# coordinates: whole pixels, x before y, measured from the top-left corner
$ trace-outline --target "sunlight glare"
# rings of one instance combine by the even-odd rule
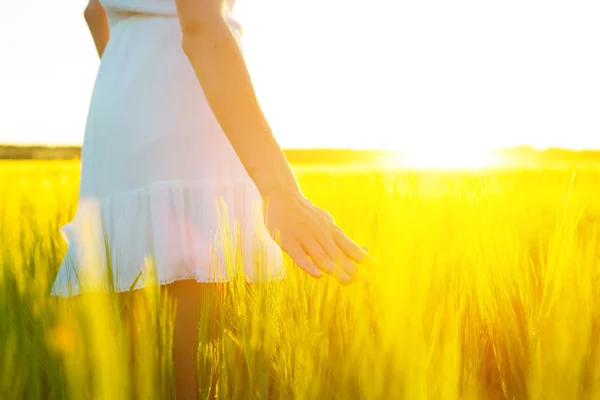
[[[483,150],[462,150],[428,149],[426,150],[413,150],[406,153],[400,157],[399,163],[406,167],[416,169],[464,169],[471,170],[492,167],[498,164],[496,156],[489,151]]]

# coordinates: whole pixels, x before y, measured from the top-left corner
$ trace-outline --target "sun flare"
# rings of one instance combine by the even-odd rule
[[[436,150],[430,149],[420,149],[408,151],[395,157],[392,163],[396,165],[413,169],[473,170],[493,167],[499,165],[499,160],[492,152],[484,150],[450,150],[440,149]]]

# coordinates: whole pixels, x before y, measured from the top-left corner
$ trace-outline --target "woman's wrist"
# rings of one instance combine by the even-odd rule
[[[288,196],[296,197],[302,195],[299,185],[295,179],[291,182],[287,182],[274,179],[270,179],[260,180],[260,179],[255,182],[260,194],[263,198],[272,197],[290,197]]]
[[[273,146],[275,151],[273,151],[270,157],[263,157],[259,164],[255,161],[255,167],[246,167],[248,173],[263,197],[279,195],[302,195],[298,182],[283,152],[277,147]]]
[[[252,171],[250,175],[262,197],[285,196],[293,195],[297,196],[302,194],[298,183],[289,165],[286,160],[285,164],[275,163],[267,168],[262,168]]]

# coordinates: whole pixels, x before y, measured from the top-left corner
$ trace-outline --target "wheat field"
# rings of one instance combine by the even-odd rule
[[[514,169],[454,172],[438,172],[295,166],[303,190],[316,203],[330,211],[340,226],[377,258],[369,282],[342,287],[332,279],[312,280],[287,261],[288,278],[279,284],[248,289],[242,284],[229,285],[227,295],[218,305],[228,321],[218,338],[203,341],[197,365],[202,398],[208,398],[207,386],[214,386],[220,399],[600,399],[599,301],[598,280],[599,265],[600,173],[593,166],[583,169]],[[128,302],[109,294],[69,302],[48,296],[56,270],[67,248],[58,231],[75,213],[79,169],[77,161],[0,163],[0,399],[127,399],[134,386],[142,399],[164,399],[173,394],[170,333],[175,305],[152,286],[144,294],[147,306],[139,312],[137,352],[142,358],[143,370],[130,371],[125,356],[131,347],[121,317]],[[203,339],[212,321],[207,310],[198,329]]]

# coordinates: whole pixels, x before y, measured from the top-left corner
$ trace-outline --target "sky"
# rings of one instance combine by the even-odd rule
[[[244,51],[261,104],[282,147],[328,147],[398,149],[486,149],[518,145],[539,147],[600,148],[600,1],[505,0],[501,1],[299,0],[238,0],[236,11],[245,28]],[[82,15],[86,0],[7,1],[0,16],[0,143],[77,145],[82,143],[87,111],[99,61]]]

